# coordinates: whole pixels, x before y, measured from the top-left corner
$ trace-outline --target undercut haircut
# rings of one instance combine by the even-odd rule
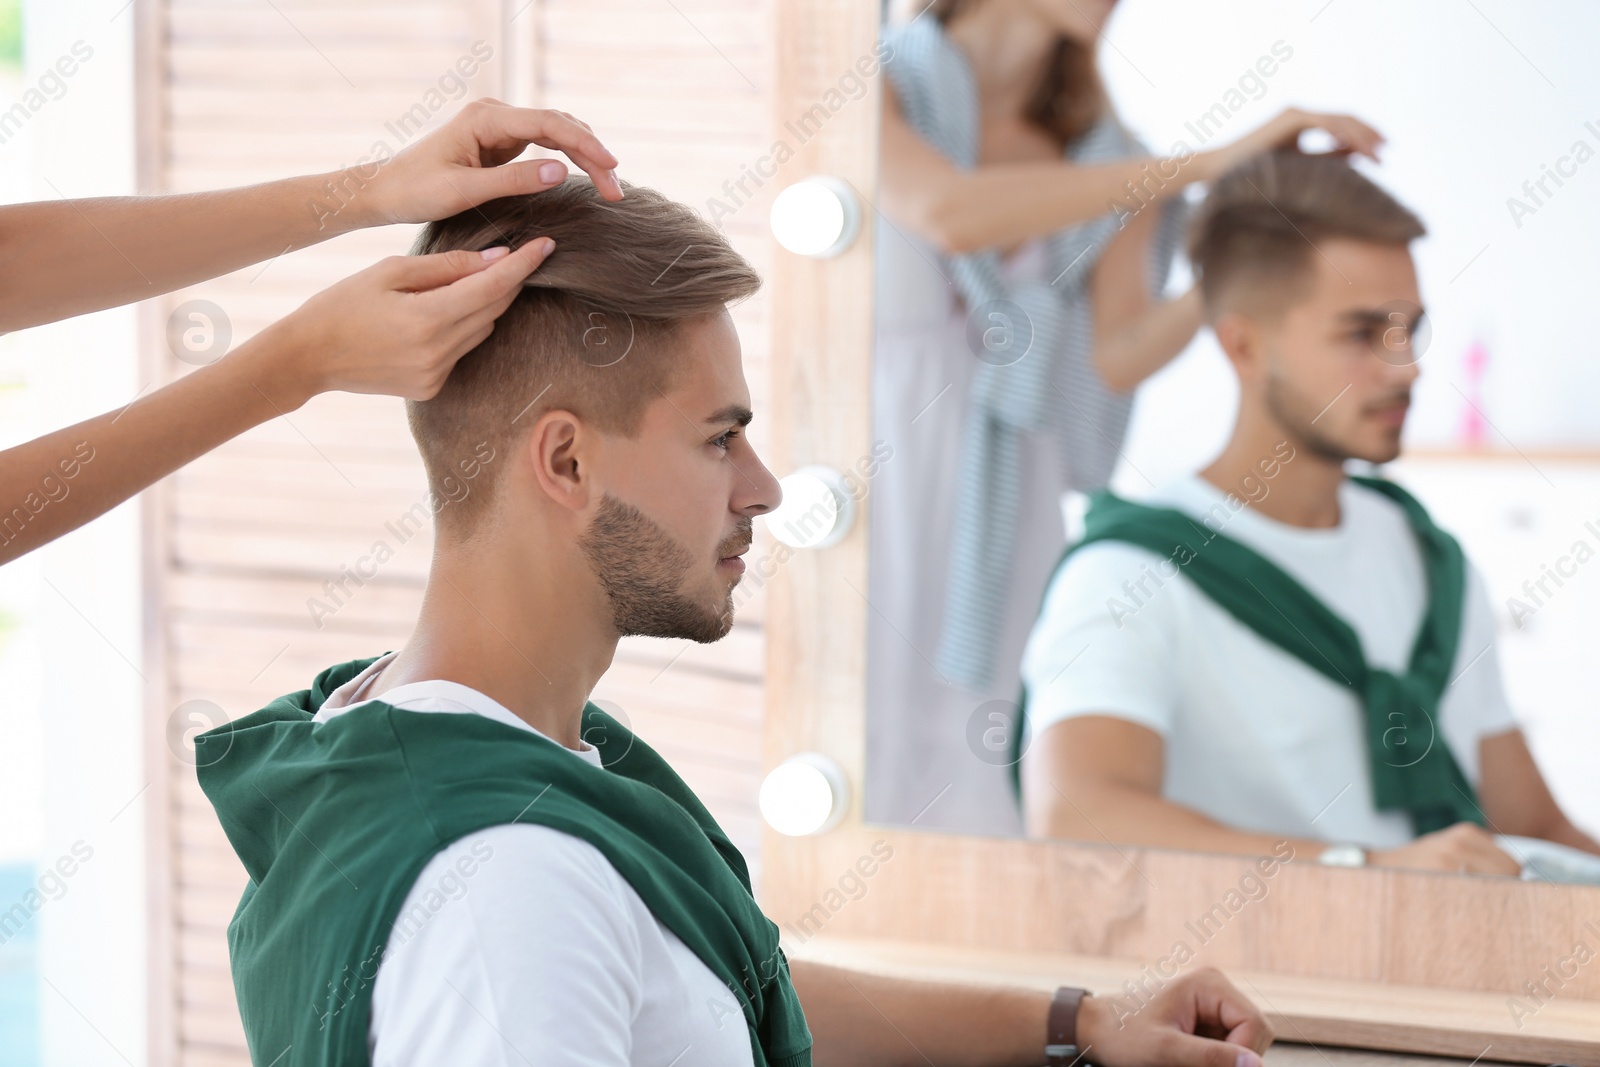
[[[1307,154],[1294,149],[1280,149],[1259,155],[1225,174],[1213,184],[1190,226],[1187,251],[1199,281],[1207,316],[1213,321],[1224,312],[1238,311],[1269,322],[1278,322],[1287,309],[1310,294],[1317,244],[1333,238],[1404,247],[1427,232],[1418,217],[1336,154]]]
[[[623,200],[605,201],[587,178],[571,176],[550,190],[497,199],[424,227],[411,253],[421,255],[460,249],[479,251],[504,244],[514,249],[543,236],[555,240],[555,250],[529,277],[486,339],[459,359],[436,397],[407,403],[408,422],[426,467],[438,527],[460,531],[475,525],[492,498],[506,456],[544,412],[561,408],[608,434],[636,437],[646,408],[676,384],[683,356],[672,343],[680,325],[718,313],[758,291],[762,279],[721,232],[690,208],[648,188],[622,183]]]

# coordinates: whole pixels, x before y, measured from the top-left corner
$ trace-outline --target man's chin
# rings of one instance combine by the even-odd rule
[[[1396,460],[1402,454],[1402,428],[1396,428],[1391,432],[1385,433],[1379,441],[1370,449],[1368,454],[1359,457],[1370,463],[1377,465],[1387,464]]]
[[[732,630],[735,619],[735,612],[732,588],[738,584],[736,580],[730,587],[717,606],[709,610],[706,626],[697,628],[697,633],[683,635],[701,644],[715,643],[728,635]]]
[[[733,627],[734,616],[731,604],[726,610],[718,615],[714,621],[709,621],[705,627],[697,628],[692,632],[685,632],[675,635],[678,638],[691,640],[697,643],[704,644],[716,643],[728,635]]]

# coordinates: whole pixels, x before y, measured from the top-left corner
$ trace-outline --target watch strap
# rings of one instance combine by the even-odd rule
[[[1082,999],[1090,994],[1085,988],[1063,986],[1056,989],[1047,1018],[1046,1067],[1068,1067],[1079,1059],[1080,1055],[1077,1034],[1077,1022]]]

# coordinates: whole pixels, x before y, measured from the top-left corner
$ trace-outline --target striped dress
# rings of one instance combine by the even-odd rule
[[[867,818],[970,833],[1010,833],[1020,829],[995,731],[1020,690],[1019,659],[1046,581],[1066,539],[1060,501],[1066,491],[1104,488],[1120,454],[1133,397],[1107,389],[1094,368],[1088,282],[1099,254],[1119,228],[1111,214],[1027,242],[1006,259],[994,250],[948,258],[889,219],[878,216],[872,436],[894,450],[870,485]],[[977,98],[969,66],[933,18],[885,31],[889,85],[913,129],[960,167],[977,164]],[[1068,148],[1068,158],[1085,164],[1147,153],[1111,114]],[[1166,200],[1150,249],[1152,292],[1161,291],[1185,221],[1182,198]]]

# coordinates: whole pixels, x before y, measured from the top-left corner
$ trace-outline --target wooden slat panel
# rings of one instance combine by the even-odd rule
[[[248,576],[194,569],[173,569],[168,586],[170,610],[189,617],[202,612],[203,617],[217,621],[224,619],[270,619],[291,626],[310,619],[305,600],[320,593],[326,572],[309,575]],[[367,630],[395,625],[393,620],[413,618],[420,600],[421,582],[405,583],[385,577],[368,584],[335,615],[325,620],[325,627]],[[760,627],[764,596],[756,584],[757,576],[749,574],[739,588],[736,630],[744,626]],[[269,673],[260,683],[264,689],[276,693],[289,691],[305,681]],[[765,542],[758,542],[754,557],[761,560]],[[752,650],[750,662],[760,665],[760,654]],[[622,647],[627,648],[634,639],[626,639]],[[726,641],[739,639],[736,631]]]

